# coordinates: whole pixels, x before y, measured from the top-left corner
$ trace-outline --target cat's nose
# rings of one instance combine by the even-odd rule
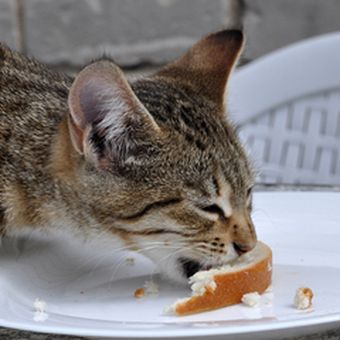
[[[243,244],[235,243],[234,241],[233,245],[235,250],[239,256],[245,253],[250,251],[255,247],[256,243],[254,244]]]
[[[252,221],[249,215],[245,214],[240,214],[232,217],[229,227],[231,232],[231,239],[234,245],[236,252],[240,255],[247,252],[251,250],[256,246],[257,242],[257,238],[255,229]]]
[[[249,231],[251,227],[250,228],[249,226],[244,228],[243,232],[240,232],[234,235],[233,240],[233,244],[234,248],[238,255],[241,255],[252,250],[256,245],[257,243],[257,239],[256,234],[254,230]]]

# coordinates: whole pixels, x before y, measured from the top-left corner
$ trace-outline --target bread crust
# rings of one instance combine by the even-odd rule
[[[241,270],[228,273],[214,275],[214,280],[216,284],[216,288],[212,289],[208,287],[203,295],[195,295],[185,301],[176,303],[174,310],[177,315],[185,315],[212,310],[235,304],[240,303],[243,295],[252,292],[262,293],[270,286],[272,279],[272,250],[267,246],[265,246],[268,253],[266,257],[260,261],[250,265]]]

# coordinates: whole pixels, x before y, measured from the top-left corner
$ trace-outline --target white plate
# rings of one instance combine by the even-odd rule
[[[259,237],[272,247],[274,255],[274,274],[273,293],[263,295],[260,308],[251,308],[239,305],[205,313],[184,317],[168,316],[163,313],[164,308],[178,298],[188,295],[189,289],[176,286],[160,280],[149,260],[133,254],[115,254],[115,261],[109,253],[99,255],[98,248],[92,245],[74,245],[73,241],[59,239],[47,240],[32,239],[20,241],[16,244],[5,242],[0,250],[0,326],[43,332],[103,337],[140,338],[161,337],[195,337],[205,336],[221,338],[249,337],[263,339],[267,337],[289,336],[323,330],[340,326],[340,193],[290,192],[267,192],[255,194],[254,218]],[[313,311],[302,312],[293,308],[292,303],[295,290],[301,286],[311,287],[315,294]],[[142,286],[151,276],[160,286],[160,296],[135,299],[133,293],[135,289]],[[34,321],[33,302],[37,296],[47,302],[48,319],[44,321]],[[136,260],[134,266],[125,262],[126,256],[133,256]]]

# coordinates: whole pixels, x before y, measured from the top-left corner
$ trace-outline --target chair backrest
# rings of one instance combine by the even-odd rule
[[[265,183],[340,184],[340,33],[333,33],[306,40],[276,51],[236,70],[230,82],[228,110],[239,129],[241,138],[248,148],[260,171],[258,181]]]

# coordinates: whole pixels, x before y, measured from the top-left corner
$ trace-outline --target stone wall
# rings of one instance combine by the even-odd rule
[[[118,63],[127,68],[134,68],[161,65],[177,56],[201,36],[223,27],[239,27],[243,22],[248,37],[244,60],[251,60],[280,47],[301,39],[331,31],[340,30],[340,0],[334,0],[0,0],[0,41],[4,41],[12,47],[37,58],[55,67],[76,69],[88,61],[105,53],[113,56]]]

